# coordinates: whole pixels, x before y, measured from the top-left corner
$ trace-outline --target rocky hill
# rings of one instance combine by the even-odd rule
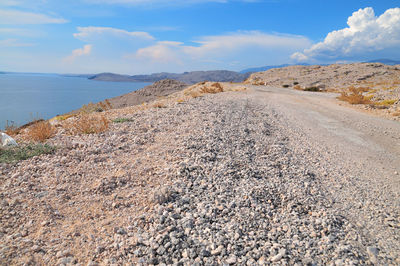
[[[130,106],[137,105],[154,100],[160,97],[166,96],[176,92],[184,89],[190,85],[179,81],[169,79],[165,79],[154,83],[139,90],[131,92],[130,93],[115,97],[108,100],[111,104],[113,108],[120,108]]]
[[[232,71],[220,70],[214,71],[200,71],[186,72],[181,74],[173,73],[156,73],[148,75],[122,75],[110,73],[103,73],[99,74],[89,77],[89,79],[103,81],[130,82],[154,82],[159,81],[165,79],[172,79],[187,83],[188,84],[192,84],[204,81],[225,82],[241,82],[247,78],[250,74],[244,74]]]
[[[312,87],[317,87],[321,89],[338,89],[353,86],[357,86],[361,85],[366,86],[383,86],[396,85],[400,84],[400,65],[391,66],[378,63],[355,63],[353,64],[335,64],[324,66],[317,65],[309,66],[290,66],[282,68],[273,69],[263,72],[253,73],[246,81],[246,83],[265,85],[278,86],[293,87],[297,85],[303,88]]]

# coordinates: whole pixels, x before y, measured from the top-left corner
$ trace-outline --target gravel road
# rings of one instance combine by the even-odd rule
[[[370,116],[336,103],[333,94],[311,93],[249,85],[247,92],[230,92],[196,98],[182,104],[176,104],[163,108],[146,110],[129,116],[133,122],[113,125],[108,133],[83,138],[58,135],[51,143],[65,147],[53,155],[38,157],[12,166],[0,165],[2,202],[1,262],[19,264],[41,262],[45,264],[117,265],[142,264],[221,265],[312,264],[319,265],[400,264],[399,174],[400,170],[400,123]],[[67,235],[61,227],[76,223],[80,219],[88,221],[77,234],[74,228]],[[38,212],[42,215],[49,204],[53,209],[46,223],[37,220]],[[14,248],[27,242],[28,237],[31,245],[25,249]],[[76,163],[80,166],[74,170],[72,182],[67,178]],[[68,221],[68,215],[77,211],[76,221]],[[49,191],[38,197],[36,193],[43,190]],[[37,191],[30,196],[29,190]],[[44,180],[53,184],[46,186]],[[25,191],[28,196],[20,198]],[[11,176],[18,181],[11,182]]]

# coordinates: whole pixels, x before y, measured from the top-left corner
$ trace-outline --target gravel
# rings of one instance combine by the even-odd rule
[[[291,265],[321,265],[396,264],[400,263],[396,248],[390,251],[372,235],[365,234],[332,194],[341,192],[329,186],[338,184],[330,179],[343,177],[345,170],[336,168],[334,158],[329,161],[330,168],[317,167],[315,162],[326,158],[308,158],[312,151],[304,152],[309,146],[295,130],[286,128],[285,117],[250,93],[236,93],[230,92],[196,98],[182,104],[174,104],[164,108],[155,108],[128,115],[130,122],[114,124],[108,132],[96,135],[80,136],[57,135],[50,143],[59,147],[54,155],[42,155],[14,165],[0,165],[1,199],[0,264],[36,264],[125,265],[129,263],[137,265],[258,265],[270,264]],[[397,215],[386,222],[396,225]],[[399,243],[394,234],[389,241]]]

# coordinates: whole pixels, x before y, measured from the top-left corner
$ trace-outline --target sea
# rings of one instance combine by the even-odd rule
[[[142,88],[151,83],[119,82],[109,82],[90,80],[85,77],[65,76],[54,74],[0,74],[0,130],[4,129],[7,123],[19,126],[23,125],[35,119],[49,119],[58,115],[77,109],[90,102],[95,103],[113,97],[134,91]]]

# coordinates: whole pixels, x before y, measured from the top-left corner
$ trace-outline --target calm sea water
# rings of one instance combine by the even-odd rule
[[[73,77],[66,77],[55,75],[17,74],[0,74],[0,129],[4,129],[7,120],[15,122],[19,126],[31,121],[34,118],[39,118],[48,119],[60,114],[66,113],[79,108],[84,104],[91,102],[96,102],[140,89],[150,83],[106,82],[89,80],[85,78]]]

